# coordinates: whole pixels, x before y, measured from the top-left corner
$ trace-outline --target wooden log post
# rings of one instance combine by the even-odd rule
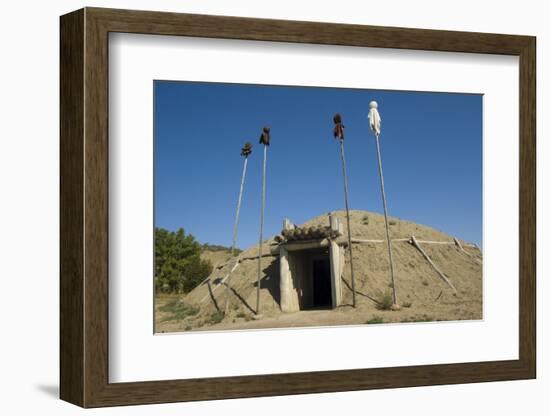
[[[244,187],[247,168],[248,158],[252,151],[252,145],[247,142],[241,150],[241,154],[244,158],[243,168],[242,172],[239,192],[236,210],[235,221],[234,225],[231,249],[231,255],[233,258],[236,245],[237,237],[239,220],[240,216],[240,211]],[[229,285],[231,273],[227,277],[227,281],[225,293],[226,295],[226,301],[225,305],[224,314],[227,314],[229,306],[230,300],[230,294]],[[236,264],[238,264],[238,257],[236,260]]]
[[[239,257],[238,259],[237,257],[236,261],[230,271],[223,277],[218,285],[216,285],[212,291],[212,294],[221,286],[225,284],[226,290],[228,286],[229,285],[225,283],[230,277],[233,272],[239,267],[240,263]],[[210,298],[210,294],[201,299],[200,303],[204,302],[209,296]]]
[[[353,251],[351,241],[352,236],[351,233],[350,218],[348,198],[348,188],[347,171],[344,150],[344,142],[343,137],[340,141],[340,152],[341,158],[344,183],[345,204],[346,212],[347,223],[348,243],[348,247],[350,258],[350,271],[351,277],[352,299],[352,305],[355,309],[356,305],[356,300],[355,281],[354,274]]]
[[[453,291],[455,295],[457,294],[457,290],[456,289],[452,283],[447,277],[435,264],[429,256],[420,246],[417,239],[416,239],[414,235],[413,235],[410,240],[411,244],[416,248],[417,248],[422,255],[428,262],[436,272]]]
[[[469,257],[475,262],[478,264],[482,264],[482,262],[471,254],[466,251],[463,247],[463,246],[455,236],[454,238],[454,242],[462,253],[463,253]]]
[[[264,149],[263,156],[262,181],[261,208],[261,217],[259,239],[258,256],[257,279],[257,293],[255,314],[260,315],[260,300],[261,278],[261,264],[262,252],[263,234],[264,220],[265,202],[266,180],[267,151],[267,148],[270,144],[270,129],[266,125],[263,129],[260,139],[260,144],[263,144]]]
[[[392,247],[392,243],[390,237],[387,209],[387,204],[385,192],[384,180],[380,148],[379,139],[379,134],[375,133],[377,153],[380,183],[382,200],[383,204],[385,224],[387,246],[388,250],[388,254],[390,267],[390,277],[392,289],[393,301],[394,305],[398,304],[397,303],[397,297],[395,284],[394,271],[393,260]]]

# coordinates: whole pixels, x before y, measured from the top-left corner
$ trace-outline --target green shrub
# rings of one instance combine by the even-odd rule
[[[210,316],[209,324],[212,325],[220,323],[224,318],[224,313],[221,311],[217,311]]]
[[[366,324],[379,324],[384,323],[384,321],[382,317],[375,315],[372,318],[366,321]]]
[[[393,297],[391,293],[390,292],[386,292],[378,302],[377,306],[377,309],[382,310],[390,310],[393,304]]]
[[[162,322],[177,320],[182,320],[190,316],[194,316],[199,312],[198,308],[184,304],[184,302],[177,298],[171,300],[159,308],[159,312],[163,312],[169,315],[163,318]]]

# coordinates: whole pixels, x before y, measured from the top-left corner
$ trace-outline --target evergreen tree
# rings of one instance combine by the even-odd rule
[[[155,286],[157,291],[168,293],[186,293],[190,291],[195,287],[211,273],[212,269],[211,263],[200,258],[201,250],[201,246],[191,234],[186,235],[184,229],[180,228],[175,233],[161,228],[155,228]]]

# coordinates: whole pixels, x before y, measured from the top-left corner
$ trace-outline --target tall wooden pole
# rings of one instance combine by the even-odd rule
[[[260,231],[258,253],[258,264],[257,289],[256,314],[260,314],[260,296],[261,274],[261,268],[262,248],[263,236],[264,216],[265,198],[266,176],[267,149],[267,146],[264,142],[263,170],[262,173],[262,185],[261,208],[261,214]]]
[[[346,166],[344,150],[344,142],[343,138],[339,139],[340,145],[340,152],[341,158],[344,184],[345,204],[347,221],[348,243],[350,258],[351,283],[352,289],[352,304],[355,309],[356,306],[356,296],[355,287],[354,272],[353,261],[352,240],[351,233],[350,220],[348,196],[347,170]]]
[[[344,184],[344,192],[347,222],[348,240],[348,245],[350,257],[351,282],[352,290],[352,306],[356,308],[356,298],[355,285],[353,261],[353,256],[352,241],[350,219],[348,197],[347,171],[344,151],[344,126],[342,122],[342,118],[340,114],[336,113],[333,118],[335,126],[334,127],[333,134],[334,138],[339,140],[340,146],[340,151]]]
[[[391,241],[389,231],[388,219],[387,214],[387,205],[385,193],[383,173],[381,155],[379,141],[379,134],[375,132],[378,161],[379,173],[380,181],[384,212],[387,243],[389,257],[391,282],[393,291],[393,303],[397,304],[396,288],[395,287],[394,274]]]
[[[240,187],[236,211],[235,223],[234,225],[232,242],[231,249],[231,257],[233,257],[236,246],[238,227],[242,197],[243,193],[247,167],[248,158],[252,151],[252,146],[248,141],[241,150],[241,154],[244,158],[243,169],[241,177]],[[230,300],[229,302],[230,295],[229,290],[230,286],[229,285],[231,274],[233,270],[238,263],[238,259],[237,257],[235,265],[227,277],[227,281],[225,283],[226,288],[225,289],[226,297],[225,310],[226,315],[229,307]]]
[[[232,244],[231,249],[231,255],[233,257],[236,244],[238,229],[240,210],[242,198],[245,179],[246,173],[247,168],[248,156],[245,156],[244,161],[242,174],[241,179],[240,188],[236,212],[235,224],[234,224]]]
[[[378,164],[380,181],[382,199],[383,203],[385,223],[387,243],[390,267],[390,274],[393,298],[393,306],[398,308],[394,274],[391,239],[390,238],[387,210],[387,206],[384,183],[379,137],[381,129],[381,124],[382,120],[378,111],[378,103],[372,100],[369,104],[370,107],[368,116],[370,129],[375,135],[378,160]]]

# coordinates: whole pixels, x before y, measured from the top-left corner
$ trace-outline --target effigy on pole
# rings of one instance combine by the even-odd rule
[[[381,192],[383,204],[385,221],[386,235],[389,259],[390,267],[390,275],[394,308],[397,308],[397,300],[395,284],[391,242],[389,230],[387,210],[387,204],[385,192],[380,146],[379,141],[379,137],[381,129],[381,118],[378,111],[378,105],[376,101],[372,101],[368,104],[370,108],[368,116],[370,129],[375,135],[378,160],[379,175],[380,179]]]
[[[266,176],[267,153],[267,149],[270,144],[270,127],[264,126],[261,134],[259,143],[264,145],[263,163],[262,172],[262,183],[261,206],[261,214],[260,229],[258,253],[257,283],[256,315],[260,314],[260,299],[261,277],[261,263],[262,253],[263,231],[264,222],[265,200]]]
[[[250,142],[246,142],[242,148],[240,154],[244,159],[243,168],[241,178],[239,193],[237,204],[235,220],[233,231],[232,243],[231,248],[231,257],[233,257],[236,246],[238,228],[242,198],[247,168],[248,158],[252,152],[252,145]],[[229,275],[226,282],[226,296],[225,313],[227,313],[229,304],[229,287],[230,275]],[[238,259],[235,260],[238,262]]]
[[[348,195],[347,171],[344,150],[344,126],[342,123],[342,116],[338,113],[334,115],[333,119],[335,126],[333,132],[334,138],[338,139],[340,146],[340,153],[342,164],[342,168],[344,184],[344,189],[345,203],[347,222],[348,246],[350,257],[351,285],[352,289],[352,306],[356,308],[356,298],[355,285],[353,261],[352,241],[351,232]]]

